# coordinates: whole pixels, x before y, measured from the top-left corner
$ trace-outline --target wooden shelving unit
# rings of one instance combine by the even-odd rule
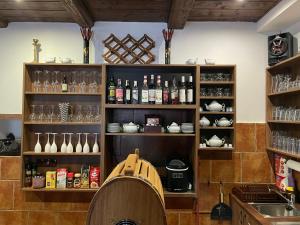
[[[33,149],[37,141],[36,132],[45,134],[46,132],[63,133],[100,133],[101,129],[101,122],[65,122],[55,121],[51,122],[47,121],[29,121],[28,119],[31,112],[31,105],[58,105],[59,102],[69,102],[73,105],[81,104],[86,105],[90,104],[101,107],[102,103],[102,94],[103,90],[102,85],[102,65],[61,64],[40,64],[31,63],[24,64],[23,93],[23,109],[22,154],[22,181],[21,185],[23,191],[42,192],[96,192],[98,189],[35,189],[24,186],[24,178],[25,174],[24,169],[26,161],[36,162],[41,159],[55,159],[58,164],[54,167],[38,167],[38,172],[44,173],[49,170],[55,170],[58,168],[67,168],[74,172],[79,172],[82,165],[87,164],[93,166],[99,166],[103,171],[103,165],[102,161],[104,156],[102,151],[100,134],[98,140],[100,148],[100,153],[75,153],[75,147],[78,141],[77,135],[73,135],[72,142],[74,149],[74,153],[61,153],[60,148],[62,141],[62,135],[58,135],[55,140],[58,148],[58,153],[45,153],[44,148],[46,141],[46,135],[41,135],[40,140],[43,152],[39,153],[35,153]],[[60,72],[55,74],[51,73],[50,76],[55,76],[55,80],[58,73],[58,79],[62,78],[62,73],[67,76],[68,81],[74,78],[69,77],[73,71],[85,71],[86,75],[80,75],[87,80],[88,72],[96,72],[97,87],[98,93],[91,93],[49,92],[34,92],[33,83],[35,79],[34,74],[35,70],[43,71],[47,70],[52,72],[56,71]],[[88,141],[91,150],[94,142],[94,136],[90,136]],[[39,79],[42,84],[45,79],[45,74],[41,73]],[[81,144],[85,145],[84,134],[81,137]],[[68,144],[68,135],[66,139]],[[48,77],[49,80],[54,78]]]
[[[212,159],[216,156],[208,153],[213,152],[217,154],[221,153],[222,151],[227,152],[232,152],[235,146],[235,139],[236,107],[236,65],[204,65],[200,67],[200,73],[202,74],[206,73],[210,74],[221,73],[225,73],[230,74],[230,80],[226,81],[208,81],[200,80],[200,88],[230,88],[231,92],[231,96],[200,96],[199,94],[200,106],[202,107],[203,111],[200,112],[200,120],[203,116],[210,120],[211,126],[207,127],[199,127],[200,131],[199,144],[203,138],[210,139],[213,135],[217,135],[220,139],[226,136],[227,144],[232,144],[233,148],[227,148],[221,147],[217,148],[208,146],[204,148],[199,148],[199,158]],[[220,111],[215,112],[206,110],[205,103],[209,105],[212,101],[216,101],[221,104],[225,104],[225,107],[232,107],[232,112]],[[219,119],[223,117],[233,120],[233,124],[228,127],[224,127],[212,126],[216,119]],[[209,157],[206,156],[209,155]],[[225,158],[228,159],[228,157]]]
[[[194,137],[195,135],[194,133],[190,134],[184,133],[107,133],[104,135],[109,136],[140,136],[157,137]]]
[[[272,155],[277,154],[300,161],[300,154],[295,154],[289,153],[280,149],[273,148],[271,141],[271,135],[273,131],[283,131],[288,132],[287,136],[291,136],[296,138],[300,138],[300,126],[299,128],[300,121],[276,120],[272,117],[272,111],[273,107],[280,106],[287,107],[296,107],[298,110],[300,107],[300,88],[296,88],[281,92],[272,93],[272,78],[278,74],[291,74],[293,80],[295,80],[297,76],[300,72],[300,55],[297,55],[289,59],[281,62],[273,66],[266,69],[266,119],[267,123],[266,130],[266,137],[267,149]]]
[[[22,114],[0,114],[0,120],[22,120]]]

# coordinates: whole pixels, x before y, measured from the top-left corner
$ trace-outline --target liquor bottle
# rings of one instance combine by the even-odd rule
[[[116,102],[116,86],[115,84],[113,76],[112,78],[111,76],[109,81],[108,88],[108,103],[111,104],[115,104]]]
[[[185,104],[186,102],[186,87],[185,80],[185,76],[182,76],[181,79],[181,81],[179,89],[179,103],[181,104]]]
[[[148,99],[149,97],[148,101],[149,99],[149,104],[155,104],[155,99],[156,95],[155,93],[156,89],[154,80],[154,76],[153,73],[150,77],[150,82],[148,86],[149,91],[149,95]]]
[[[125,104],[131,104],[131,89],[130,85],[129,80],[126,80],[125,83]]]
[[[157,84],[155,92],[155,104],[162,104],[162,91],[163,93],[162,89],[161,82],[161,77],[159,74],[157,77]]]
[[[145,74],[144,78],[143,85],[141,92],[141,103],[144,104],[148,104],[149,102],[149,91],[147,83],[147,77]]]
[[[63,76],[62,84],[61,88],[62,92],[68,92],[68,87],[66,75]]]
[[[139,102],[139,92],[138,88],[137,81],[134,81],[134,84],[132,90],[132,104],[138,104]]]
[[[165,84],[163,90],[163,104],[169,104],[169,95],[170,93],[168,85],[168,81],[165,81]]]
[[[178,104],[178,88],[176,84],[176,79],[174,76],[173,79],[172,85],[170,90],[171,94],[171,104]]]
[[[189,104],[193,104],[194,100],[193,97],[194,99],[194,94],[193,81],[193,77],[191,76],[189,76],[189,81],[187,85],[187,93],[186,91],[187,97],[187,102],[185,103]]]
[[[123,104],[124,102],[124,91],[122,86],[122,82],[121,79],[119,79],[117,80],[116,95],[116,103],[119,104]]]
[[[31,163],[27,160],[26,159],[25,166],[25,173],[24,186],[27,187],[31,187],[32,185],[32,168]]]

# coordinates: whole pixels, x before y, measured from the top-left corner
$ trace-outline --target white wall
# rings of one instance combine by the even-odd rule
[[[267,51],[266,36],[257,33],[255,23],[221,23],[207,22],[205,23],[187,23],[185,30],[176,30],[172,42],[172,48],[171,63],[183,63],[189,58],[194,58],[198,57],[198,63],[204,63],[204,58],[214,58],[218,64],[237,64],[237,118],[238,122],[265,122],[265,68],[267,65]],[[0,29],[0,97],[1,101],[0,108],[0,113],[21,113],[22,91],[22,63],[32,61],[32,38],[38,38],[42,45],[41,60],[46,56],[69,57],[73,58],[77,62],[82,62],[82,41],[78,25],[72,24],[45,23],[12,23],[5,29]],[[152,51],[158,56],[155,62],[164,63],[164,57],[163,52],[164,46],[161,31],[166,25],[162,23],[131,23],[97,22],[94,28],[95,34],[92,42],[90,62],[102,63],[103,46],[102,42],[111,32],[120,38],[129,33],[136,38],[138,38],[145,33],[155,40],[156,48]]]

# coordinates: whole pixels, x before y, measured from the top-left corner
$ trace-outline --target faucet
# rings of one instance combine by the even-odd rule
[[[268,187],[269,192],[273,192],[272,191],[279,195],[288,202],[287,203],[286,209],[288,210],[292,210],[296,207],[294,205],[295,203],[295,194],[291,193],[290,195],[290,199],[289,199],[282,194],[282,192],[281,192],[277,189],[273,188],[269,186]]]

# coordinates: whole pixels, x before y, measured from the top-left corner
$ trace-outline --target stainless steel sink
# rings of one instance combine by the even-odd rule
[[[273,222],[270,224],[275,225],[300,225],[300,222],[294,222],[290,221],[282,222],[284,221],[280,222]]]
[[[287,205],[288,204],[282,203],[248,203],[254,208],[261,214],[265,217],[285,217],[296,216],[300,216],[300,210],[296,209],[288,210],[286,209]]]

